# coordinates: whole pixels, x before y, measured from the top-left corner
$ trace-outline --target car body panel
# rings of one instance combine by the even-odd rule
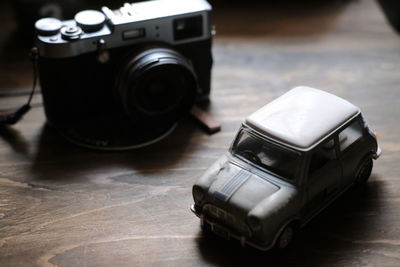
[[[307,176],[306,187],[304,191],[306,195],[307,199],[305,204],[302,208],[302,220],[306,221],[314,215],[319,209],[323,208],[326,203],[331,199],[334,198],[342,191],[343,187],[341,179],[342,175],[342,167],[339,160],[335,159],[328,163],[324,168],[317,171],[314,174]]]
[[[240,168],[236,165],[229,163],[227,168],[226,168],[218,174],[218,179],[213,182],[210,187],[209,192],[217,198],[240,210],[246,211],[246,213],[267,196],[272,194],[277,191],[279,187],[268,181]],[[253,192],[250,194],[247,192]]]

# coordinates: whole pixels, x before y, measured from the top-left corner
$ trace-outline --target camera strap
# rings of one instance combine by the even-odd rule
[[[11,125],[16,123],[30,110],[31,106],[31,102],[34,95],[37,83],[38,77],[38,68],[37,64],[38,58],[38,51],[36,47],[33,47],[30,52],[29,55],[33,65],[33,82],[32,89],[29,96],[27,103],[20,107],[20,108],[13,112],[6,113],[0,114],[0,126]]]

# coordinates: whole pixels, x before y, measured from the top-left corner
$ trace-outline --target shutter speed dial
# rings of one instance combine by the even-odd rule
[[[78,12],[75,16],[74,20],[75,19],[76,23],[83,31],[88,32],[94,32],[100,30],[104,25],[106,19],[104,14],[102,12],[95,10],[84,10],[80,12]]]

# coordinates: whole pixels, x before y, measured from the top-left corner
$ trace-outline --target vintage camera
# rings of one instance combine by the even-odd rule
[[[180,118],[186,115],[195,103],[207,102],[209,98],[212,61],[211,47],[212,43],[211,6],[204,0],[154,0],[124,5],[115,11],[103,6],[102,12],[94,10],[85,10],[76,14],[73,20],[60,21],[54,18],[43,18],[35,23],[36,33],[36,42],[39,52],[38,66],[45,111],[48,122],[59,130],[62,134],[75,143],[88,147],[109,150],[129,149],[146,145],[161,139],[172,131]]]
[[[387,19],[390,24],[397,32],[398,33],[400,33],[400,2],[396,0],[378,0],[377,2],[379,3]]]

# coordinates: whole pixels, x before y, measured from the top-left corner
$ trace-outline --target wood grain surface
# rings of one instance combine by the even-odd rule
[[[222,124],[222,131],[214,135],[207,135],[189,119],[182,121],[174,133],[162,141],[149,147],[122,153],[100,153],[71,145],[46,124],[39,93],[34,97],[35,106],[20,123],[12,127],[0,129],[0,266],[281,266],[400,266],[400,182],[399,178],[400,126],[400,37],[389,27],[376,1],[309,1],[305,4],[271,3],[237,1],[216,4],[214,19],[217,29],[213,51],[215,60],[212,84],[212,102],[208,111]],[[383,155],[375,164],[371,179],[364,188],[348,192],[301,231],[292,247],[284,252],[262,252],[214,237],[203,236],[199,226],[199,220],[188,209],[192,203],[191,186],[209,165],[226,151],[243,119],[258,108],[297,85],[306,85],[326,90],[349,100],[361,108],[372,128],[379,132]],[[5,96],[29,90],[32,76],[25,46],[19,43],[13,34],[12,9],[5,3],[1,3],[0,21],[4,29],[0,36],[0,110],[8,109],[23,104],[25,96]]]

